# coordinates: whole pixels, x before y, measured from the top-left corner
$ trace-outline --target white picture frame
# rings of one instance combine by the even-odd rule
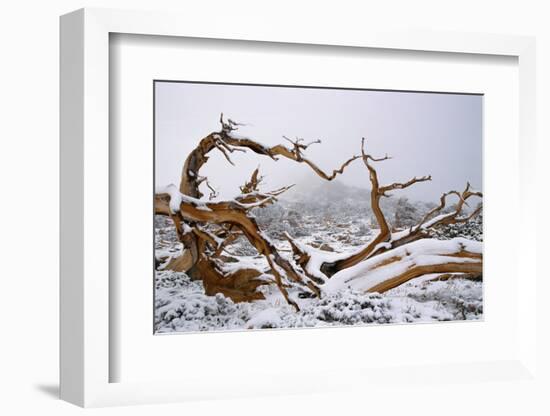
[[[354,382],[320,382],[319,373],[304,374],[304,379],[290,380],[283,374],[266,374],[270,382],[236,384],[225,389],[210,386],[206,380],[191,379],[178,381],[110,382],[110,364],[115,358],[110,350],[109,243],[109,165],[109,38],[111,33],[271,42],[286,44],[329,45],[336,47],[376,48],[447,53],[501,55],[517,57],[519,69],[519,124],[520,210],[526,212],[527,207],[536,205],[533,179],[535,166],[535,40],[529,37],[487,34],[372,31],[330,33],[314,27],[307,31],[297,28],[280,29],[279,25],[247,26],[246,19],[238,25],[205,25],[185,15],[100,9],[83,9],[61,17],[61,368],[61,398],[81,406],[97,406],[168,402],[207,398],[336,391],[368,384],[374,386],[381,380],[401,379],[427,389],[430,383],[456,379],[477,383],[500,380],[539,383],[536,358],[537,338],[536,320],[520,318],[536,315],[536,280],[542,278],[536,268],[535,252],[521,242],[535,241],[536,219],[531,215],[523,215],[518,230],[518,261],[524,274],[517,295],[519,328],[517,352],[505,360],[464,363],[448,362],[437,365],[418,363],[412,378],[410,368],[369,368],[368,377],[360,367],[355,370],[343,367],[327,374],[327,379],[348,379]],[[313,382],[304,384],[306,378]]]

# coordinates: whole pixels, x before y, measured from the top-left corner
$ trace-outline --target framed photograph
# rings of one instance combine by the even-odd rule
[[[274,25],[239,36],[219,25],[206,29],[188,17],[164,14],[86,9],[61,17],[61,397],[82,407],[215,398],[383,389],[398,378],[397,389],[418,388],[428,391],[430,384],[462,380],[469,383],[538,382],[535,376],[536,323],[524,318],[536,313],[534,298],[537,275],[533,253],[522,242],[535,240],[533,218],[521,214],[532,195],[534,90],[534,40],[526,37],[471,34],[382,33],[368,30],[359,37],[313,30],[304,38],[298,30],[281,31]],[[503,209],[519,223],[514,227],[502,227]]]

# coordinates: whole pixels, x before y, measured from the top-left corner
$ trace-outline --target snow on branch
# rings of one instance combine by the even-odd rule
[[[347,287],[363,291],[383,293],[412,279],[428,273],[480,273],[482,269],[482,243],[461,238],[456,238],[451,240],[444,241],[433,239],[422,239],[400,247],[387,251],[348,268],[342,270],[332,276],[323,289],[328,293],[340,290]]]

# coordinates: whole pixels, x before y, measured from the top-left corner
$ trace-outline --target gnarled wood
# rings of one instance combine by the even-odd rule
[[[178,272],[187,272],[193,265],[193,258],[191,253],[189,250],[185,250],[182,255],[172,258],[167,264],[163,266],[163,270],[170,270]]]
[[[283,257],[279,253],[275,246],[270,242],[260,230],[254,218],[248,216],[246,208],[236,201],[230,201],[199,203],[192,199],[184,199],[180,206],[179,214],[184,221],[195,224],[212,224],[223,225],[228,224],[236,227],[268,262],[277,284],[288,302],[298,309],[298,305],[290,299],[282,281],[283,276],[308,291],[308,289],[318,295],[320,291],[316,284],[310,281],[307,276]],[[203,273],[208,273],[210,277],[215,275],[210,264],[204,266],[204,245],[197,243],[199,256],[195,272],[204,280]],[[195,226],[192,230],[196,238],[211,245],[214,250],[219,249],[216,239],[206,233],[199,227]],[[163,213],[171,209],[167,207],[166,194],[159,194],[155,200],[157,212]],[[218,274],[214,280],[221,282],[227,286],[226,279],[230,276],[222,276]]]
[[[329,291],[349,286],[357,290],[382,293],[398,286],[412,279],[428,274],[452,274],[456,273],[481,274],[483,265],[482,244],[461,238],[457,238],[450,240],[423,239],[388,251],[382,254],[374,256],[355,266],[341,271],[333,276],[325,287]]]
[[[442,264],[432,264],[412,267],[412,268],[401,274],[386,280],[383,282],[369,289],[368,292],[375,292],[382,293],[401,285],[412,279],[426,274],[437,273],[444,273],[448,274],[453,273],[476,273],[480,274],[482,271],[482,262],[471,263],[449,262]]]
[[[266,280],[257,279],[261,274],[257,269],[241,269],[229,274],[224,274],[217,269],[209,260],[202,258],[197,263],[197,269],[200,274],[205,290],[205,293],[212,296],[218,293],[230,298],[235,302],[247,302],[264,299],[264,295],[256,289],[260,287],[272,283]]]

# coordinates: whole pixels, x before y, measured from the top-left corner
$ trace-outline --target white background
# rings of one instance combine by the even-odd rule
[[[0,344],[1,397],[0,410],[3,414],[77,414],[83,410],[57,400],[58,336],[58,84],[58,15],[86,6],[177,10],[195,14],[207,24],[213,12],[225,15],[230,25],[232,15],[237,13],[281,22],[281,31],[287,25],[304,25],[305,19],[311,24],[332,26],[383,24],[399,27],[429,27],[433,29],[538,35],[538,88],[539,178],[548,172],[546,160],[549,154],[550,75],[550,33],[545,1],[462,1],[458,3],[436,1],[350,2],[295,2],[280,0],[268,3],[253,1],[210,2],[154,1],[54,1],[22,1],[3,4],[0,15],[2,55],[1,74],[1,171],[3,198],[1,217],[2,246],[1,293],[2,340]],[[503,383],[499,385],[476,385],[475,389],[463,384],[434,386],[432,397],[418,397],[414,388],[397,398],[392,395],[392,386],[388,385],[386,394],[372,398],[367,390],[362,395],[341,393],[320,396],[292,397],[94,410],[98,414],[146,414],[163,412],[212,414],[221,413],[258,414],[305,413],[336,414],[376,412],[382,402],[386,414],[443,413],[450,414],[543,414],[543,409],[533,407],[543,402],[534,398],[542,393]],[[542,192],[538,208],[541,216],[548,205],[548,196]],[[540,354],[541,365],[545,365],[548,373],[548,358]],[[548,233],[548,227],[541,222],[541,236]],[[500,399],[488,401],[487,397],[498,392]],[[548,283],[538,291],[549,293]],[[549,316],[540,304],[540,313]],[[547,333],[544,346],[549,350]]]

